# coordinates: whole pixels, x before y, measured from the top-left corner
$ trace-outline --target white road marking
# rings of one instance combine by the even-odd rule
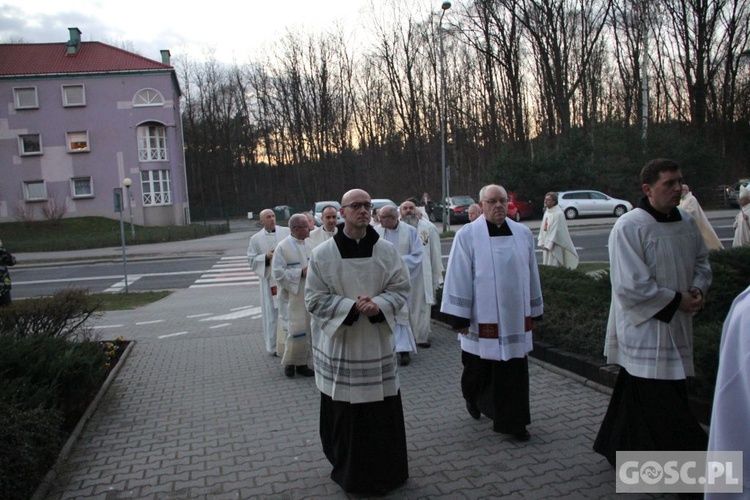
[[[136,323],[137,326],[144,325],[160,323],[166,321],[164,320],[153,320],[149,321],[137,322]]]
[[[222,328],[227,326],[231,326],[233,324],[229,323],[222,323],[224,324],[214,325],[208,328],[213,329]]]
[[[162,335],[157,338],[161,339],[166,338],[183,335],[189,333],[187,332],[177,332],[177,333]]]
[[[103,292],[118,292],[124,290],[126,285],[125,279],[122,280],[114,284]],[[133,275],[129,276],[128,275],[127,284],[129,286],[131,285],[143,276],[141,275]]]
[[[231,257],[223,257],[209,270],[204,272],[189,288],[201,288],[223,286],[256,286],[259,282],[259,277],[251,271],[247,258],[243,256],[233,256]]]
[[[260,312],[260,308],[248,308],[241,310],[222,315],[209,317],[210,318],[204,318],[198,321],[219,321],[232,320],[254,315]]]
[[[99,325],[91,327],[94,329],[103,329],[118,328],[122,328],[123,326],[122,324],[119,324],[115,325]]]
[[[187,318],[193,318],[205,316],[209,316],[212,314],[210,313],[202,313],[200,314],[189,315],[185,317]]]

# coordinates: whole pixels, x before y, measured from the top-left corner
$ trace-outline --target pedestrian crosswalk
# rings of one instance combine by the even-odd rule
[[[200,276],[189,288],[200,288],[230,286],[255,286],[259,283],[259,279],[257,275],[251,271],[246,256],[233,256],[229,257],[222,257],[211,269]]]

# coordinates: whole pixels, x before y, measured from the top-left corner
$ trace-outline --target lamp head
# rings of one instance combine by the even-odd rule
[[[451,2],[446,0],[442,3],[441,7],[443,11],[447,10],[451,8]]]
[[[123,179],[122,184],[127,188],[129,188],[132,184],[132,180],[128,177],[127,177]]]

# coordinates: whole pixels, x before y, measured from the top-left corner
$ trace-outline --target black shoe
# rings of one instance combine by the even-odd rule
[[[301,365],[296,367],[296,373],[302,375],[306,377],[311,377],[315,375],[315,372],[307,366],[305,365]]]
[[[516,433],[513,434],[514,439],[518,441],[529,441],[531,436],[528,430],[524,429],[523,431]]]
[[[295,376],[295,367],[292,365],[286,365],[284,369],[284,373],[287,377],[292,378]]]
[[[410,361],[410,356],[408,352],[399,352],[398,355],[399,357],[398,362],[400,366],[405,366],[409,365]]]
[[[466,401],[466,406],[467,410],[472,418],[479,420],[481,417],[481,412],[479,408],[474,404],[472,402]]]
[[[429,342],[421,342],[423,343],[418,343],[417,346],[423,348],[429,348],[431,347],[431,343]]]

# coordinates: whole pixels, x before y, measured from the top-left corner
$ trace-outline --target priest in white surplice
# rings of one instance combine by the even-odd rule
[[[410,321],[410,311],[413,299],[414,285],[417,281],[422,279],[422,244],[418,237],[416,228],[398,220],[398,211],[395,206],[387,205],[379,209],[379,216],[381,224],[376,230],[380,236],[395,246],[409,270],[411,290],[407,303],[397,317],[394,332],[395,347],[398,357],[399,364],[403,366],[408,365],[410,361],[410,352],[416,352],[416,344]]]
[[[526,426],[530,423],[529,382],[527,353],[532,350],[532,319],[542,318],[543,301],[535,253],[535,242],[531,231],[524,225],[507,218],[508,199],[506,189],[497,185],[487,185],[480,192],[481,216],[457,232],[451,250],[446,273],[441,311],[452,316],[453,327],[459,330],[464,370],[461,381],[462,392],[470,415],[479,420],[482,413],[493,419],[493,431],[512,435],[516,440],[525,441],[531,438]]]
[[[259,217],[262,229],[250,238],[247,254],[251,269],[259,278],[260,305],[262,310],[264,339],[267,352],[275,355],[283,349],[283,337],[278,324],[278,306],[276,294],[277,287],[271,272],[271,261],[275,249],[279,242],[290,234],[289,229],[281,226],[276,226],[275,213],[270,209],[262,210]]]
[[[304,214],[294,214],[289,220],[290,235],[283,239],[277,246],[272,259],[272,274],[278,286],[279,310],[279,317],[285,337],[284,351],[281,362],[286,376],[290,378],[297,374],[309,377],[315,374],[307,365],[311,360],[311,336],[310,317],[304,302],[304,291],[309,258],[313,248],[309,243],[309,223]]]
[[[690,214],[695,220],[703,237],[705,244],[709,250],[723,249],[724,248],[716,233],[697,200],[690,190],[688,184],[683,184],[681,199],[679,207]]]
[[[542,248],[542,264],[555,267],[565,267],[571,269],[576,269],[579,262],[578,254],[570,236],[563,211],[558,204],[557,192],[549,192],[545,195],[544,202],[545,210],[538,237],[538,246]]]
[[[414,283],[410,304],[410,315],[411,325],[418,347],[427,348],[431,346],[429,340],[431,333],[431,314],[432,306],[435,302],[435,289],[439,287],[443,280],[443,269],[440,237],[434,224],[424,218],[419,218],[419,211],[414,199],[409,199],[402,203],[399,210],[403,221],[417,228],[418,234],[423,247],[423,255],[421,261],[421,282]]]
[[[332,205],[326,205],[321,211],[321,216],[323,224],[310,232],[309,241],[313,248],[333,237],[337,229],[338,209]]]
[[[604,351],[608,363],[621,366],[607,411],[594,444],[594,450],[603,455],[614,467],[618,451],[706,450],[707,435],[689,409],[686,378],[694,375],[692,328],[692,316],[701,310],[712,278],[706,245],[695,221],[689,214],[678,209],[681,193],[682,175],[677,163],[666,158],[648,161],[641,171],[641,184],[644,194],[635,209],[619,218],[611,231],[608,244],[611,276],[611,304]]]
[[[750,191],[745,186],[741,186],[739,192],[738,201],[740,205],[740,210],[735,219],[734,224],[734,228],[735,232],[732,247],[750,246]]]
[[[406,303],[409,290],[409,275],[406,265],[394,246],[382,239],[370,225],[372,203],[369,194],[358,188],[344,194],[341,210],[344,220],[335,236],[314,249],[308,268],[305,301],[312,316],[313,350],[316,384],[321,393],[320,432],[324,452],[333,467],[331,477],[348,493],[382,495],[402,485],[408,478],[408,468],[405,427],[393,338],[396,316]]]
[[[750,498],[750,433],[748,433],[748,420],[750,420],[750,334],[750,286],[734,300],[723,326],[721,341],[718,372],[717,374],[710,427],[708,451],[743,451],[743,493],[735,495],[706,493],[706,499]],[[735,477],[739,474],[735,470]]]

